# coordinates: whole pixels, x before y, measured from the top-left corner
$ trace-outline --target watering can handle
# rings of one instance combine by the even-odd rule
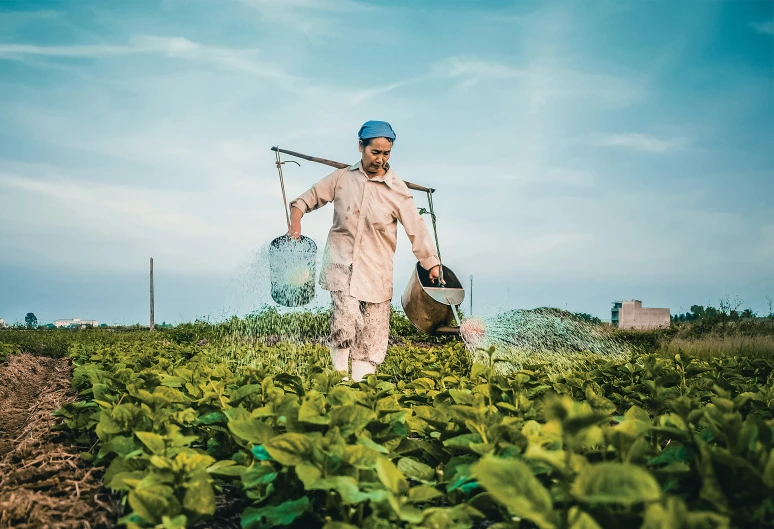
[[[334,167],[340,169],[349,167],[349,164],[347,164],[326,159],[303,154],[298,152],[281,149],[275,146],[272,146],[271,150],[315,162]],[[435,192],[435,189],[422,186],[404,180],[404,182],[408,188],[413,190],[431,193]]]

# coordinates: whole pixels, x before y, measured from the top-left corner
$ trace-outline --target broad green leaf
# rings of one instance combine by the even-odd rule
[[[405,457],[398,460],[397,468],[404,474],[410,478],[420,481],[429,481],[435,478],[435,470],[431,467],[425,464],[410,458]]]
[[[370,409],[363,406],[353,404],[334,408],[329,412],[331,426],[338,426],[342,436],[346,436],[357,433],[363,429],[372,420],[376,419],[376,414]]]
[[[607,413],[592,412],[591,413],[569,417],[564,420],[562,424],[566,433],[570,435],[575,435],[585,429],[596,425],[607,418]]]
[[[161,455],[165,454],[165,443],[163,437],[153,432],[144,432],[138,431],[134,433],[140,441],[154,454]]]
[[[463,405],[473,405],[473,394],[468,390],[452,389],[448,391],[450,395],[456,404]]]
[[[110,441],[103,445],[99,452],[99,456],[103,457],[113,452],[120,456],[125,456],[139,448],[140,446],[133,437],[119,435],[112,438]]]
[[[624,417],[628,420],[633,420],[645,422],[650,424],[651,420],[649,414],[638,406],[634,405],[625,412]]]
[[[216,507],[215,496],[212,486],[205,477],[185,483],[185,492],[183,500],[183,507],[189,511],[201,515],[211,515],[215,513]]]
[[[423,511],[423,523],[420,527],[444,529],[468,529],[479,526],[475,521],[482,520],[487,517],[468,503],[464,503],[451,507],[428,508]],[[512,524],[500,524],[496,523],[492,525],[487,525],[488,529],[512,529],[516,526]]]
[[[134,490],[129,493],[128,499],[130,507],[147,522],[154,524],[159,523],[163,515],[176,515],[179,513],[171,513],[168,497],[172,495],[172,488],[160,485],[156,485],[142,490]]]
[[[379,452],[362,445],[349,445],[344,450],[342,460],[351,465],[359,469],[369,470],[375,468],[377,461],[380,456]]]
[[[236,462],[232,460],[217,461],[214,465],[207,468],[207,472],[216,476],[233,477],[240,477],[245,474],[249,467],[242,465],[236,464]]]
[[[443,445],[448,448],[452,448],[465,450],[469,450],[471,444],[481,443],[483,438],[478,434],[464,434],[448,439],[443,442]]]
[[[162,516],[162,525],[163,529],[186,529],[188,521],[186,515],[179,515],[172,518],[168,516]]]
[[[261,384],[249,384],[247,385],[241,386],[232,391],[229,397],[229,403],[231,406],[235,406],[244,399],[248,396],[261,391]]]
[[[321,479],[322,475],[320,469],[313,465],[308,463],[301,463],[295,466],[295,471],[298,477],[303,484],[306,490],[311,490],[314,488],[315,482]]]
[[[265,465],[254,465],[246,470],[241,477],[243,487],[246,489],[267,485],[273,482],[276,478],[278,474],[271,466]]]
[[[384,446],[374,442],[374,441],[365,435],[359,435],[357,442],[358,444],[369,448],[383,454],[389,454],[389,452]]]
[[[354,404],[356,400],[355,398],[354,391],[345,386],[336,386],[328,393],[327,400],[328,404],[333,407]]]
[[[305,395],[298,412],[298,421],[313,424],[325,425],[330,423],[330,418],[325,414],[324,409],[326,401],[325,396],[315,390],[312,390]]]
[[[575,506],[570,509],[568,518],[569,520],[569,529],[602,529],[602,527],[596,522],[592,516]]]
[[[589,466],[586,470],[577,477],[572,487],[572,494],[581,501],[591,504],[600,503],[610,503],[626,505],[656,501],[661,498],[661,489],[654,477],[646,469],[634,465],[611,462],[604,462]]]
[[[492,456],[486,456],[472,466],[472,473],[480,484],[498,501],[505,506],[512,515],[530,520],[542,529],[551,529],[555,527],[553,512],[553,505],[550,494],[537,479],[526,464],[518,460],[497,458]]]
[[[259,419],[246,418],[244,419],[229,420],[228,425],[229,430],[237,437],[253,444],[262,444],[275,435],[273,430],[264,422]]]
[[[659,454],[651,459],[648,464],[652,466],[663,465],[682,464],[690,462],[691,458],[690,455],[685,447],[677,443],[673,443],[668,446]]]
[[[225,424],[226,422],[226,417],[224,413],[220,411],[216,411],[208,414],[203,415],[197,418],[194,424],[197,425],[202,425]]]
[[[108,440],[110,436],[127,431],[127,429],[121,424],[116,421],[111,417],[110,412],[106,410],[102,410],[100,413],[100,419],[95,429],[95,431],[100,440],[104,442]]]
[[[184,395],[179,391],[173,388],[162,386],[157,386],[154,390],[152,395],[148,403],[157,406],[166,406],[175,403],[181,403],[186,401]]]
[[[162,385],[168,387],[172,388],[176,388],[183,387],[186,381],[182,378],[175,376],[166,375],[166,376],[162,375]]]
[[[208,455],[201,454],[193,450],[188,450],[186,451],[182,451],[176,455],[175,460],[186,472],[191,473],[198,471],[204,471],[216,462],[215,459]]]
[[[353,477],[347,476],[334,476],[322,479],[320,470],[316,467],[306,463],[295,466],[296,474],[304,485],[305,490],[310,491],[314,490],[337,491],[345,504],[352,505],[368,501],[373,501],[378,502],[383,501],[387,493],[382,490],[374,490],[367,492],[360,490],[358,482]]]
[[[563,450],[547,450],[541,446],[536,444],[530,444],[523,457],[529,460],[539,461],[562,473],[566,472],[566,452]]]
[[[667,497],[664,502],[650,504],[645,511],[642,529],[729,529],[729,521],[727,517],[713,512],[697,511],[689,512],[683,501],[675,497]]]
[[[104,485],[108,486],[113,490],[122,490],[127,491],[133,488],[130,484],[136,485],[147,473],[147,471],[130,471],[128,472],[120,472],[115,474],[109,482],[106,480]]]
[[[260,461],[269,461],[273,459],[266,450],[264,446],[260,445],[252,446],[251,453]]]
[[[413,524],[417,524],[422,522],[423,518],[422,512],[418,509],[411,505],[405,504],[401,504],[396,496],[392,495],[388,495],[388,501],[390,505],[401,520]]]
[[[769,487],[774,488],[774,449],[772,449],[768,455],[768,459],[761,476],[764,483]]]
[[[143,471],[143,476],[145,473],[144,466],[140,461],[134,460],[128,460],[123,457],[115,457],[108,467],[103,477],[103,482],[107,487],[112,487],[112,480],[121,473],[139,471]]]
[[[392,493],[398,495],[404,494],[408,489],[408,485],[404,476],[392,462],[387,457],[380,457],[376,466],[378,476],[383,485]]]
[[[444,494],[433,487],[425,485],[421,485],[416,487],[412,487],[408,492],[408,501],[415,503],[425,502],[444,495]]]
[[[241,523],[243,529],[259,529],[290,525],[301,515],[310,508],[309,498],[304,496],[295,500],[288,500],[278,505],[271,505],[259,508],[248,507],[242,514]]]
[[[311,456],[314,445],[312,440],[304,434],[294,433],[287,433],[272,438],[262,445],[275,461],[287,466],[292,466],[304,462]]]
[[[591,406],[594,411],[605,416],[615,413],[616,409],[616,405],[608,399],[602,396],[597,395],[590,386],[586,388],[586,400]]]
[[[153,455],[150,459],[150,463],[155,467],[161,469],[166,469],[170,470],[174,468],[171,460],[167,458],[157,455]]]

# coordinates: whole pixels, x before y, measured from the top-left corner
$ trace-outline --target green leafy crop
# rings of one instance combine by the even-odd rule
[[[463,528],[772,527],[774,517],[774,359],[728,357],[706,361],[639,354],[622,363],[598,361],[585,371],[557,375],[537,366],[504,376],[487,364],[472,364],[462,344],[392,347],[379,373],[355,385],[330,369],[327,349],[320,345],[241,345],[225,359],[214,346],[159,341],[75,347],[73,385],[81,398],[57,411],[74,442],[91,447],[83,456],[105,466],[104,485],[122,493],[125,511],[120,523],[130,528],[184,528],[213,517],[219,494],[239,494],[246,506],[241,518],[243,529],[276,527],[375,528]]]

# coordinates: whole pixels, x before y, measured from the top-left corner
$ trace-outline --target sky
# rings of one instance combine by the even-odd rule
[[[441,257],[469,289],[464,311],[469,312],[471,274],[474,316],[512,309],[551,306],[609,319],[613,300],[635,299],[679,313],[729,297],[764,315],[774,294],[774,4],[770,1],[517,1],[167,0],[121,2],[5,0],[0,5],[0,318],[13,323],[33,311],[41,323],[75,317],[109,323],[148,323],[148,258],[154,257],[156,322],[215,320],[270,304],[265,246],[287,230],[272,145],[351,164],[358,160],[357,131],[367,119],[389,120],[397,135],[390,163],[399,177],[434,188]],[[301,166],[284,165],[288,201],[331,172],[329,167],[301,160]],[[397,306],[416,259],[400,226],[393,301]],[[331,206],[303,217],[302,229],[322,250],[332,218]],[[324,307],[330,300],[321,290],[314,303]],[[426,195],[415,193],[417,207],[426,206]]]

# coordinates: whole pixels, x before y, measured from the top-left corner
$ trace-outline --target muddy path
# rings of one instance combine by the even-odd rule
[[[68,359],[54,359],[22,354],[13,356],[0,365],[0,528],[91,529],[113,527],[118,508],[112,495],[102,487],[101,469],[94,468],[79,457],[77,448],[63,444],[59,433],[51,430],[57,420],[50,414],[63,404],[76,400],[70,391],[71,371]]]

